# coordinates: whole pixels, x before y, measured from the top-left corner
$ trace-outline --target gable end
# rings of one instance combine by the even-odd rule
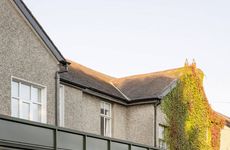
[[[18,8],[27,20],[31,25],[38,35],[39,35],[43,42],[44,42],[51,52],[60,63],[66,65],[67,63],[67,62],[60,52],[49,37],[46,33],[42,27],[35,18],[27,7],[22,0],[13,0],[13,1]]]

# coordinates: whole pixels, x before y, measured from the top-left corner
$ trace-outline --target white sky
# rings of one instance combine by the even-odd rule
[[[64,56],[86,66],[112,76],[117,77],[159,71],[183,66],[186,58],[190,60],[195,59],[199,68],[203,70],[205,74],[205,79],[204,83],[207,95],[210,103],[214,109],[226,115],[230,116],[230,58],[230,0],[127,0],[24,0],[24,1]]]

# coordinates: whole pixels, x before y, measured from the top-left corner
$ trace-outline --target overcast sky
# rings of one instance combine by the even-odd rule
[[[183,66],[186,58],[191,62],[194,57],[198,66],[205,72],[205,79],[204,83],[207,96],[212,107],[216,110],[226,115],[230,116],[230,27],[230,0],[127,0],[24,0],[24,1],[64,56],[86,66],[112,76],[119,77],[135,74],[146,73],[175,68]]]

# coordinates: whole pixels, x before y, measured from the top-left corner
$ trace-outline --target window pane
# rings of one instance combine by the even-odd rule
[[[34,102],[39,102],[40,104],[41,100],[41,95],[40,97],[41,93],[40,95],[40,89],[32,87],[31,90],[31,100]]]
[[[30,115],[29,111],[30,113],[29,108],[29,104],[28,103],[24,103],[23,101],[22,106],[21,110],[22,108],[21,113],[21,117],[24,119],[29,119],[29,113]]]
[[[41,106],[37,104],[33,104],[33,121],[36,121],[41,122]]]
[[[101,114],[104,114],[104,110],[105,109],[101,108]]]
[[[104,135],[104,117],[101,117],[101,135]]]
[[[19,83],[13,81],[12,84],[12,91],[11,92],[13,97],[19,97]]]
[[[160,139],[164,139],[164,127],[160,126],[159,127],[159,137]]]
[[[107,118],[105,118],[105,136],[110,136],[110,126],[111,120]]]
[[[30,99],[30,86],[23,84],[21,84],[20,95],[20,97],[24,100],[25,100],[29,101]]]
[[[130,149],[134,150],[147,150],[147,148],[138,147],[136,146],[132,146],[133,147]]]
[[[104,114],[104,102],[101,102],[101,114]]]
[[[57,142],[58,146],[58,150],[83,150],[83,144],[84,146],[83,142],[84,144],[83,136],[81,135],[69,133],[64,131],[65,132],[59,131],[58,130],[57,140],[58,140]]]
[[[95,138],[87,137],[86,145],[87,149],[88,150],[108,150],[108,144],[107,140],[103,140]]]
[[[110,104],[105,103],[105,115],[110,116]]]
[[[19,103],[18,99],[16,99],[12,98],[11,105],[11,113],[13,117],[18,117],[19,115]]]
[[[164,139],[164,135],[165,133],[166,127],[160,125],[159,128],[159,147],[165,149],[167,149],[166,143]]]
[[[160,139],[159,140],[159,147],[165,149],[166,148],[166,144],[165,141],[164,141]]]
[[[106,116],[110,116],[109,110],[105,110],[105,114]]]
[[[115,142],[111,142],[111,150],[129,150],[129,145],[128,144],[124,144]]]

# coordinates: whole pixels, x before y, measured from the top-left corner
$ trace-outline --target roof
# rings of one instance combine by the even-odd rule
[[[60,63],[64,65],[68,64],[69,66],[69,71],[61,75],[61,81],[64,82],[87,89],[89,89],[118,99],[126,102],[151,99],[160,99],[174,83],[176,78],[171,76],[167,75],[166,76],[167,72],[163,72],[153,73],[143,75],[133,76],[122,78],[118,78],[112,77],[96,71],[88,68],[77,63],[71,61],[71,66],[66,60],[38,22],[27,7],[22,0],[12,0],[33,28],[55,57]]]
[[[68,64],[68,63],[58,49],[54,44],[47,34],[46,33],[42,27],[35,18],[32,14],[31,12],[23,2],[22,0],[13,0],[13,1],[18,8],[27,20],[31,25],[36,32],[40,37],[49,49],[51,52],[61,64]]]
[[[116,98],[126,102],[132,102],[142,100],[153,100],[160,99],[169,92],[171,88],[175,87],[179,71],[182,68],[178,68],[165,71],[146,74],[131,76],[121,78],[117,78],[106,75],[97,71],[91,69],[72,61],[68,60],[71,63],[69,67],[69,71],[65,73],[61,74],[61,81],[80,87],[90,89]]]
[[[115,97],[120,99],[125,100],[125,98],[111,83],[111,81],[115,79],[115,78],[101,73],[93,70],[77,63],[72,61],[68,61],[72,64],[69,65],[69,71],[61,74],[61,81],[67,82],[71,84],[76,85],[81,87],[86,88],[102,93]]]
[[[217,114],[225,120],[225,125],[229,127],[230,127],[230,117],[229,117],[218,112],[216,112]]]
[[[175,69],[171,70],[165,71],[145,74],[139,75],[130,76],[122,78],[117,79],[113,81],[113,84],[128,97],[131,99],[129,100],[148,99],[155,98],[160,99],[165,95],[165,91],[173,85],[177,79],[177,76],[172,75],[172,72],[177,70],[179,69]]]

